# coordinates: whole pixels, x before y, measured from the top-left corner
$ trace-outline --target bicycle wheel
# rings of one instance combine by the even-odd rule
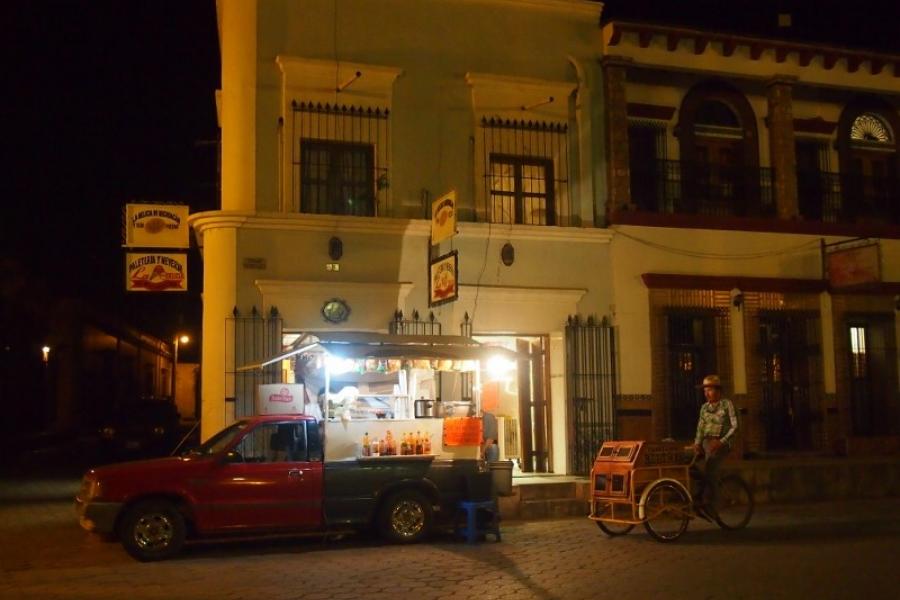
[[[736,530],[745,527],[751,519],[754,509],[754,501],[752,492],[746,481],[735,475],[729,475],[722,478],[719,482],[719,500],[716,507],[715,521],[724,530]]]
[[[596,521],[598,527],[609,537],[614,537],[627,534],[633,529],[634,525],[612,522]]]
[[[660,542],[670,542],[679,538],[686,530],[689,522],[690,506],[690,500],[686,493],[678,486],[670,482],[663,481],[654,485],[647,495],[644,507],[645,528],[650,535]]]

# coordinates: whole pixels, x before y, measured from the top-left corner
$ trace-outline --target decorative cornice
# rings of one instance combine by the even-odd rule
[[[316,232],[335,234],[375,234],[397,236],[411,236],[427,238],[431,233],[429,220],[308,214],[302,213],[257,213],[242,211],[209,211],[190,215],[188,222],[195,232],[201,245],[203,235],[207,230],[221,228]],[[501,236],[509,240],[593,243],[608,244],[613,234],[606,229],[523,225],[509,225],[461,222],[458,227],[460,237],[482,239]]]
[[[642,118],[667,121],[671,120],[676,110],[676,107],[641,103],[629,102],[627,105],[627,117]]]
[[[652,289],[695,289],[730,290],[736,287],[743,291],[764,292],[802,293],[820,293],[827,290],[827,284],[824,280],[814,279],[734,276],[656,273],[644,273],[640,276],[646,287]]]
[[[415,285],[411,282],[365,282],[343,281],[313,281],[291,280],[255,280],[254,283],[258,290],[265,296],[288,294],[294,297],[318,297],[324,292],[339,295],[352,291],[365,290],[367,294],[399,294],[405,298]]]
[[[834,132],[838,124],[837,122],[827,121],[819,116],[811,118],[795,118],[793,122],[794,132],[811,133],[829,135]]]
[[[893,77],[900,77],[900,56],[891,54],[852,50],[838,47],[790,42],[780,40],[711,32],[699,30],[621,21],[611,21],[602,26],[604,44],[607,48],[619,46],[625,33],[637,34],[638,44],[641,48],[649,47],[654,37],[658,36],[666,40],[666,49],[670,52],[677,51],[680,42],[686,42],[694,55],[701,55],[707,51],[711,43],[721,44],[723,57],[733,57],[738,46],[748,47],[751,60],[759,60],[765,50],[774,50],[776,63],[783,63],[791,53],[797,53],[800,67],[808,67],[815,56],[822,56],[824,70],[832,70],[840,59],[845,59],[848,73],[856,73],[863,64],[867,64],[870,75],[878,75],[886,65],[892,65]]]
[[[512,6],[519,8],[545,10],[574,14],[581,17],[598,19],[602,16],[603,3],[587,0],[454,0],[454,2],[464,3],[493,4]]]

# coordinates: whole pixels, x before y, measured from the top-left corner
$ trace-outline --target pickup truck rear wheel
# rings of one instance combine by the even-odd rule
[[[412,490],[405,490],[393,494],[387,498],[381,508],[378,518],[378,528],[381,536],[390,541],[397,543],[411,543],[419,541],[426,537],[430,532],[433,520],[433,509],[431,503],[422,493]]]
[[[172,503],[164,500],[150,500],[136,504],[130,508],[124,516],[119,529],[119,539],[128,553],[135,558],[145,562],[163,560],[172,557],[180,551],[184,544],[186,532],[184,517]]]

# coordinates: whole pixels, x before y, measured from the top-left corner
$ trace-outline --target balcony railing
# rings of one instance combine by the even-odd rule
[[[798,171],[797,177],[800,214],[805,220],[831,222],[880,222],[892,224],[900,224],[900,179],[884,177],[870,177],[853,174],[844,174],[813,171]]]
[[[742,217],[770,217],[776,214],[772,190],[772,170],[768,168],[735,167],[710,164],[665,160],[657,160],[652,162],[631,165],[631,197],[638,210],[652,213]]]

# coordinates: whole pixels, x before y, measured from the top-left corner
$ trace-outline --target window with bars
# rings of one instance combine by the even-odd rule
[[[301,212],[323,214],[365,216],[375,216],[374,147],[370,144],[351,143],[322,140],[302,139],[301,144]]]
[[[568,201],[568,140],[567,125],[559,123],[507,120],[496,118],[483,118],[481,122],[483,161],[477,170],[484,175],[484,203],[478,209],[484,220],[497,223],[537,225],[570,225],[574,215]]]
[[[389,216],[391,208],[389,197],[390,134],[389,110],[385,109],[311,103],[294,101],[293,105],[291,127],[294,141],[291,157],[292,169],[292,197],[289,209],[306,213],[361,216]]]
[[[492,222],[538,225],[555,225],[553,189],[553,164],[551,160],[539,158],[490,154],[490,214]]]

